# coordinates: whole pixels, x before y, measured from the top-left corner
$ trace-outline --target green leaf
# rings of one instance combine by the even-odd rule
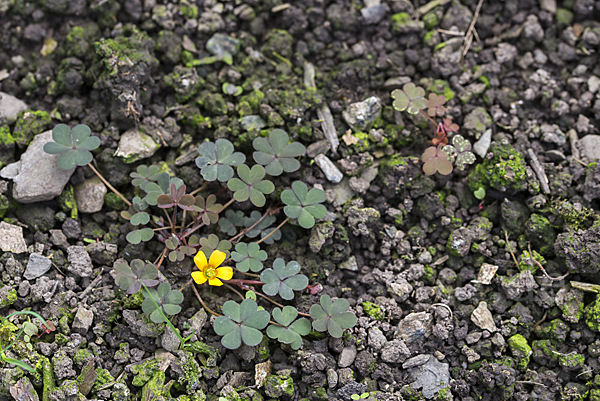
[[[233,170],[232,166],[238,166],[246,160],[245,155],[239,152],[234,152],[234,148],[230,141],[220,138],[215,143],[211,142],[205,142],[200,145],[198,149],[200,156],[196,158],[196,164],[201,169],[201,173],[204,179],[208,181],[213,181],[218,179],[221,183],[230,180],[233,176]]]
[[[214,234],[210,234],[208,237],[204,237],[200,239],[201,250],[206,254],[208,259],[214,250],[219,250],[225,253],[228,259],[230,255],[229,251],[233,245],[229,241],[225,240],[219,240],[219,237]]]
[[[140,187],[142,189],[144,189],[145,185],[150,182],[155,181],[157,177],[156,177],[160,170],[158,166],[153,165],[149,167],[144,165],[140,165],[135,172],[130,173],[130,177],[134,178],[132,179],[132,185]]]
[[[293,349],[299,349],[302,344],[302,340],[300,336],[307,335],[310,331],[311,327],[310,323],[307,319],[302,318],[294,322],[298,314],[296,309],[291,306],[285,306],[282,310],[278,308],[274,308],[272,315],[275,321],[283,326],[283,327],[271,325],[267,328],[267,334],[270,338],[277,339],[281,342],[287,344],[291,344]]]
[[[294,158],[301,156],[305,153],[306,149],[303,145],[297,142],[293,142],[288,144],[289,140],[288,134],[284,131],[280,129],[273,129],[268,138],[258,137],[253,141],[253,145],[256,150],[253,154],[254,159],[256,162],[265,166],[266,173],[273,176],[278,176],[284,172],[292,172],[300,169],[300,162]]]
[[[297,218],[299,223],[302,227],[307,229],[313,227],[315,223],[315,219],[322,218],[327,214],[327,210],[324,206],[320,204],[326,200],[325,192],[315,187],[309,191],[307,185],[300,181],[295,181],[292,185],[292,189],[287,189],[282,192],[281,197],[282,202],[288,206],[284,206],[284,213],[291,218]]]
[[[401,111],[407,110],[411,114],[417,114],[420,110],[424,110],[427,106],[428,102],[425,98],[425,90],[421,87],[417,87],[414,83],[410,82],[405,84],[402,90],[398,89],[394,90],[391,95],[394,99],[393,106],[396,110]]]
[[[295,261],[291,261],[286,265],[284,260],[278,257],[274,262],[273,269],[267,269],[261,273],[260,280],[265,284],[263,287],[263,292],[268,295],[273,296],[279,294],[283,299],[290,300],[294,297],[294,290],[299,291],[305,289],[308,285],[308,278],[302,274],[298,274],[301,266]]]
[[[154,235],[154,231],[152,229],[148,228],[142,228],[144,229],[134,230],[127,234],[126,238],[128,242],[135,245],[143,241],[146,242],[152,239]]]
[[[44,145],[44,151],[49,154],[62,154],[72,149],[70,148],[72,147],[65,146],[65,145],[54,142],[49,142]]]
[[[181,311],[180,305],[183,301],[183,294],[178,290],[172,290],[169,283],[165,282],[160,284],[156,290],[152,289],[142,292],[145,298],[142,304],[142,311],[147,314],[149,314],[152,321],[156,323],[164,322],[165,320],[160,311],[166,315],[175,315]],[[157,310],[157,305],[160,310]]]
[[[58,124],[60,125],[55,126],[52,132],[52,136],[53,140],[57,143],[65,146],[72,149],[73,143],[71,133],[71,129],[67,125],[63,124]]]
[[[276,221],[276,217],[271,215],[267,215],[263,220],[250,230],[246,232],[246,236],[250,238],[254,238],[260,235],[262,239],[264,238],[275,228],[271,228],[272,224]],[[245,218],[244,225],[248,228],[252,227],[253,225],[261,219],[262,215],[259,211],[253,211],[249,217]],[[272,244],[281,238],[281,233],[282,232],[278,231],[270,237],[265,240],[265,244]]]
[[[53,135],[54,143],[50,142],[44,145],[44,149],[47,153],[54,154],[60,154],[57,163],[61,168],[69,170],[76,167],[77,165],[82,166],[89,164],[93,158],[89,151],[97,148],[100,144],[100,140],[98,137],[90,136],[91,131],[87,125],[77,125],[71,130],[65,124],[59,124],[53,130]]]
[[[148,287],[153,287],[157,285],[159,281],[155,279],[158,275],[158,271],[154,264],[147,264],[138,259],[134,259],[130,264],[122,263],[116,266],[115,270],[117,274],[116,273],[115,283],[128,294],[134,294],[140,291],[142,285],[146,285]]]
[[[150,218],[147,212],[138,212],[131,217],[130,222],[132,225],[136,226],[142,224],[146,224],[149,222]]]
[[[227,301],[223,306],[223,312],[225,316],[218,317],[213,324],[213,328],[217,334],[223,336],[221,340],[222,345],[230,349],[234,349],[240,346],[242,341],[249,346],[254,346],[258,344],[262,341],[262,334],[259,330],[265,328],[269,321],[269,313],[264,310],[258,310],[258,306],[254,300],[250,299],[245,299],[241,304],[231,301]]]
[[[273,192],[275,188],[273,183],[263,179],[266,173],[264,167],[257,165],[253,166],[251,170],[247,165],[243,164],[237,168],[238,176],[241,178],[233,178],[228,181],[228,188],[234,192],[234,198],[239,202],[247,201],[249,197],[254,206],[261,207],[266,203],[266,197],[262,194],[269,194]]]
[[[356,316],[352,313],[347,311],[349,304],[347,300],[343,299],[337,299],[334,303],[327,294],[323,294],[320,299],[320,305],[312,305],[310,309],[310,314],[313,319],[312,326],[314,330],[322,332],[328,331],[331,336],[335,338],[340,338],[343,333],[343,329],[354,327],[357,321]]]
[[[236,227],[240,227],[244,226],[244,219],[245,217],[243,212],[239,211],[227,210],[224,217],[219,218],[219,227],[221,231],[226,233],[231,236],[237,235],[237,231]]]
[[[35,374],[36,372],[37,371],[25,363],[19,360],[5,356],[3,353],[1,356],[2,360],[8,363],[12,364],[30,372]]]
[[[264,250],[260,250],[260,246],[256,243],[252,243],[248,244],[244,243],[238,243],[235,248],[235,251],[231,252],[231,256],[236,263],[236,268],[243,272],[251,271],[256,272],[262,270],[263,266],[262,262],[266,260],[268,256]]]
[[[426,175],[432,175],[438,172],[443,175],[449,175],[452,171],[452,165],[448,158],[447,153],[441,149],[441,146],[435,147],[433,146],[426,149],[422,156],[422,160],[424,163],[423,170]]]

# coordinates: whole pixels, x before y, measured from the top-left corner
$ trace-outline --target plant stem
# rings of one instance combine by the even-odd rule
[[[191,279],[179,289],[181,290],[179,291],[183,291],[187,286],[193,282],[193,279]]]
[[[238,234],[229,240],[232,243],[249,231],[255,227],[268,216],[271,210],[271,206],[270,206],[260,219],[257,221],[251,226],[243,230]]]
[[[190,195],[195,195],[200,192],[204,190],[208,185],[208,181],[205,181],[202,186],[191,192]]]
[[[279,307],[283,309],[284,307],[285,306],[273,300],[269,297],[261,293],[257,292],[254,293],[260,296]],[[301,312],[298,311],[298,315],[304,316],[306,317],[310,317],[310,315],[305,313]]]
[[[176,233],[175,232],[176,219],[177,213],[177,205],[175,205],[174,208],[172,222],[172,234]]]
[[[163,312],[161,308],[156,301],[145,284],[142,283],[143,288],[145,289],[148,295],[148,296],[152,301],[159,312],[172,331],[178,338],[180,341],[180,347],[182,347],[185,343],[185,339],[181,336],[177,330]]]
[[[242,300],[242,302],[245,298],[242,294],[230,285],[226,283],[223,284],[232,291],[236,293]]]
[[[202,305],[208,312],[217,317],[222,316],[218,314],[210,309],[205,303],[202,299],[195,286],[196,285],[192,285],[192,289],[193,289],[195,294]]]
[[[158,263],[158,264],[155,263],[157,269],[159,269],[163,261],[168,249],[165,244],[165,247],[159,258],[157,259]]]
[[[96,168],[95,169],[91,163],[87,165],[92,169],[92,170],[106,186],[124,201],[129,207],[133,204],[128,200],[116,189],[104,178]]]
[[[0,321],[0,327],[3,325],[6,320],[13,316],[23,314],[28,314],[33,316],[39,320],[44,326],[47,330],[49,327],[47,321],[41,316],[35,312],[31,311],[18,311],[10,314]],[[2,348],[2,352],[9,350],[19,338],[24,331],[23,327],[15,338],[6,348]]]
[[[255,243],[259,244],[263,242],[268,238],[270,237],[276,232],[291,219],[288,216],[285,220],[272,231],[266,236],[260,240]]]

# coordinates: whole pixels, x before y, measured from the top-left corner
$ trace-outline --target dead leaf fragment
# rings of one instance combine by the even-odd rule
[[[355,137],[350,133],[352,132],[351,130],[347,130],[345,134],[342,136],[342,140],[346,143],[347,146],[350,146],[358,143],[359,141],[359,139]]]
[[[255,383],[258,389],[263,386],[267,378],[271,373],[273,365],[269,359],[266,362],[255,365]]]

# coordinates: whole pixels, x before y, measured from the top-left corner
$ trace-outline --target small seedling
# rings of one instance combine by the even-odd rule
[[[394,98],[393,107],[399,111],[406,111],[411,114],[420,114],[426,118],[437,128],[432,141],[433,146],[426,149],[421,157],[423,164],[423,170],[426,175],[432,175],[437,172],[443,175],[449,175],[453,169],[452,163],[460,170],[464,170],[467,165],[475,162],[475,156],[471,151],[471,143],[460,135],[454,135],[452,145],[448,145],[448,134],[458,132],[459,126],[449,118],[443,118],[441,122],[437,122],[435,118],[444,116],[447,110],[444,105],[446,101],[445,96],[430,93],[428,99],[425,98],[425,90],[410,81],[401,88],[395,90],[390,94]]]
[[[99,147],[100,141],[99,137],[91,136],[91,129],[86,125],[81,124],[76,126],[71,130],[66,124],[59,124],[52,130],[52,137],[55,142],[49,142],[44,145],[44,152],[51,154],[58,154],[57,164],[63,169],[68,170],[75,168],[77,166],[84,166],[90,163],[93,157],[90,151]]]
[[[0,348],[0,359],[3,361],[17,366],[32,373],[37,371],[24,362],[23,361],[6,356],[6,352],[11,349],[14,344],[18,341],[22,334],[26,334],[24,339],[27,344],[27,348],[31,350],[32,348],[30,343],[31,337],[38,332],[38,328],[32,323],[27,321],[23,324],[21,329],[9,345],[3,348]],[[48,334],[55,330],[53,323],[47,321],[38,314],[32,311],[18,311],[10,314],[0,321],[0,328],[10,317],[21,314],[28,314],[39,320],[42,326],[43,334]]]

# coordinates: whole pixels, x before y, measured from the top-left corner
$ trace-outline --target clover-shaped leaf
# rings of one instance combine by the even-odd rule
[[[390,94],[394,99],[393,106],[396,110],[401,111],[407,110],[411,114],[416,114],[421,110],[427,108],[427,101],[425,98],[425,90],[421,87],[417,87],[414,83],[410,82],[403,86],[403,90],[397,89]]]
[[[116,273],[115,283],[128,294],[134,294],[140,291],[143,284],[149,287],[157,286],[158,282],[156,279],[158,271],[154,264],[145,263],[141,260],[135,259],[132,260],[130,265],[123,263],[117,265],[115,269]]]
[[[263,329],[267,326],[270,317],[268,312],[264,310],[258,310],[258,305],[253,299],[246,299],[240,304],[233,301],[228,301],[224,303],[222,309],[224,316],[217,317],[213,324],[214,332],[222,337],[221,342],[223,346],[229,349],[238,349],[242,342],[249,346],[256,346],[262,341],[263,335],[259,330]]]
[[[422,156],[422,160],[424,163],[423,170],[426,175],[432,175],[438,172],[443,175],[449,175],[452,171],[452,165],[448,158],[447,153],[442,150],[440,145],[437,147],[430,147],[426,149]]]
[[[454,123],[451,118],[444,118],[443,121],[442,125],[444,130],[447,132],[454,132],[454,133],[458,132],[459,128],[458,124]]]
[[[185,194],[186,190],[186,186],[182,185],[177,188],[176,183],[171,183],[169,189],[170,195],[165,194],[159,195],[157,199],[157,203],[159,208],[170,208],[176,206],[182,209],[182,210],[191,211],[195,210],[193,206],[196,200],[193,195]]]
[[[208,181],[218,180],[221,182],[229,181],[233,176],[234,172],[232,166],[238,166],[245,162],[246,158],[244,154],[240,152],[234,152],[233,144],[229,141],[221,138],[217,139],[215,143],[211,142],[205,142],[200,145],[198,149],[200,156],[196,158],[196,164],[201,169],[201,173],[204,179]]]
[[[460,135],[455,135],[453,138],[452,145],[447,145],[441,149],[447,153],[449,162],[453,162],[459,170],[464,170],[468,164],[474,163],[476,159],[474,154],[470,151],[471,149],[471,143],[466,139]]]
[[[327,214],[327,210],[324,205],[319,204],[326,200],[325,192],[320,189],[314,188],[309,191],[307,185],[300,181],[295,181],[292,185],[292,189],[287,189],[282,192],[281,197],[282,202],[288,206],[284,206],[284,212],[288,217],[298,219],[298,223],[305,229],[311,228],[314,226],[316,218],[323,218]]]
[[[154,165],[150,166],[140,165],[135,172],[130,173],[130,177],[134,178],[132,179],[132,185],[139,187],[144,190],[145,185],[150,182],[156,180],[156,176],[160,170],[158,166]]]
[[[251,229],[247,231],[245,235],[250,238],[254,238],[260,235],[263,239],[272,232],[275,228],[270,226],[276,221],[276,216],[269,215],[264,217],[264,219]],[[245,226],[248,228],[252,227],[255,223],[261,219],[262,215],[259,211],[253,211],[250,216],[245,218],[244,221]],[[267,244],[272,244],[277,241],[281,238],[281,233],[279,230],[263,241]]]
[[[214,224],[219,220],[219,214],[223,207],[221,204],[216,203],[217,199],[215,195],[211,194],[205,199],[201,196],[196,196],[195,203],[192,207],[195,211],[199,212],[199,216],[202,220],[205,225]]]
[[[219,227],[222,232],[226,233],[231,236],[236,235],[237,231],[236,227],[243,226],[245,217],[243,212],[239,211],[227,210],[224,217],[219,218]]]
[[[331,336],[335,338],[342,338],[343,330],[355,326],[357,319],[353,312],[346,312],[349,308],[349,304],[346,299],[340,298],[332,302],[330,295],[323,294],[320,299],[320,305],[312,305],[309,312],[313,319],[312,326],[316,331],[323,332],[328,331]]]
[[[262,180],[266,173],[265,168],[260,165],[254,165],[251,170],[247,165],[243,164],[237,168],[238,176],[241,178],[233,178],[229,180],[227,184],[229,189],[235,192],[233,196],[236,201],[241,202],[245,201],[249,198],[254,205],[258,207],[261,207],[265,205],[266,201],[264,194],[269,194],[273,192],[275,188],[273,183],[267,180]]]
[[[231,252],[232,259],[236,262],[236,268],[243,272],[252,271],[257,272],[263,269],[263,263],[267,258],[267,253],[263,250],[261,250],[259,244],[255,243],[245,244],[247,243],[238,243],[235,248],[235,251]]]
[[[274,308],[272,314],[275,321],[282,326],[270,325],[267,329],[267,335],[273,339],[277,339],[282,343],[291,345],[292,349],[296,350],[300,348],[302,344],[302,340],[301,336],[307,335],[311,329],[311,325],[309,319],[303,318],[294,321],[298,314],[296,308],[290,306],[286,306],[282,308],[284,309]]]
[[[268,295],[273,296],[279,294],[284,300],[290,300],[294,298],[294,290],[299,291],[305,289],[308,285],[308,278],[302,274],[298,274],[300,270],[300,265],[295,261],[291,261],[286,265],[284,260],[278,257],[273,264],[273,269],[267,269],[262,272],[259,279],[264,283],[263,288],[263,292]]]
[[[142,311],[150,316],[150,319],[155,323],[161,323],[166,321],[157,307],[161,309],[164,314],[169,315],[177,315],[181,310],[181,304],[184,298],[182,293],[178,290],[171,290],[171,285],[167,282],[160,284],[157,289],[149,288],[148,291],[142,291],[145,298],[142,304]]]
[[[149,228],[142,228],[144,229],[134,230],[127,234],[126,238],[128,242],[135,245],[143,241],[144,242],[150,241],[154,236],[154,231]]]
[[[254,160],[258,163],[265,166],[266,173],[272,176],[278,176],[284,172],[292,172],[300,169],[300,162],[295,158],[301,156],[305,153],[306,149],[300,142],[293,142],[288,144],[289,140],[288,134],[284,131],[280,129],[273,129],[268,138],[258,137],[253,140],[253,147],[257,150],[253,154]]]
[[[443,95],[438,95],[434,93],[430,93],[429,98],[427,104],[427,108],[428,108],[427,112],[430,117],[440,116],[444,115],[447,109],[444,105],[446,101],[446,97]]]
[[[201,247],[200,250],[209,258],[213,251],[218,250],[222,251],[226,254],[227,258],[230,256],[229,251],[232,246],[231,242],[224,240],[220,240],[218,236],[214,234],[211,234],[207,237],[200,238],[199,243]]]
[[[71,130],[66,124],[59,124],[52,130],[52,137],[55,142],[49,142],[45,144],[43,148],[46,153],[60,155],[57,160],[57,164],[63,169],[68,170],[75,168],[77,166],[84,166],[88,164],[92,161],[93,157],[90,151],[96,149],[100,144],[100,139],[95,136],[91,136],[91,130],[87,125],[81,124],[76,126]]]
[[[130,223],[135,226],[142,224],[146,224],[150,221],[150,216],[145,212],[138,212],[130,217]]]

